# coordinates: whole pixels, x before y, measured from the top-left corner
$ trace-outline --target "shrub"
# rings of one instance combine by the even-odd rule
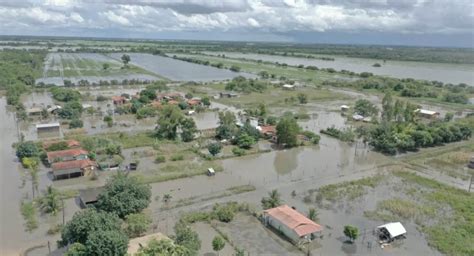
[[[166,160],[165,156],[162,155],[158,155],[155,159],[155,163],[162,163],[166,162]]]
[[[246,154],[246,151],[243,149],[238,147],[234,147],[232,150],[233,154],[237,156],[242,156]]]

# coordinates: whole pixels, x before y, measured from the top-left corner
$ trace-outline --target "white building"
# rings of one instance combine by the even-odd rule
[[[388,223],[377,227],[377,232],[378,230],[379,237],[382,241],[389,242],[390,242],[396,239],[404,238],[407,232],[403,225],[399,222],[394,222],[392,223]]]

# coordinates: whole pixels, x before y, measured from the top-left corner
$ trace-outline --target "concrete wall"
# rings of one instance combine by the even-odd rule
[[[271,226],[275,229],[279,231],[290,240],[294,243],[296,244],[297,243],[300,241],[300,237],[291,229],[289,228],[278,220],[272,217],[273,216],[266,215],[266,224]]]

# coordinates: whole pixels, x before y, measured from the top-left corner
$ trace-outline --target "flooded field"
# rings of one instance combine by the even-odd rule
[[[233,78],[240,75],[248,77],[254,77],[253,75],[240,72],[233,72],[228,70],[215,68],[213,67],[195,64],[160,56],[141,53],[132,53],[130,54],[132,64],[175,81],[202,81],[225,80]],[[123,55],[120,53],[114,53],[109,55],[117,60]]]
[[[150,80],[148,81],[159,80],[159,78],[143,70],[133,68],[123,69],[123,64],[119,61],[99,53],[49,53],[45,59],[44,66],[43,77],[36,80],[37,85],[39,83],[60,85],[64,85],[64,80],[68,80],[73,83],[77,83],[81,80],[86,80],[90,83],[97,83],[100,81],[107,81],[116,80],[121,81],[127,79]],[[107,64],[107,68],[103,67]]]
[[[423,62],[395,61],[385,61],[372,59],[354,58],[335,56],[335,61],[326,61],[317,59],[313,59],[290,57],[248,53],[224,52],[205,52],[211,55],[223,54],[227,57],[234,58],[244,58],[256,60],[260,60],[273,62],[284,63],[291,65],[299,65],[301,64],[306,66],[311,65],[321,68],[333,68],[337,70],[347,70],[359,73],[362,72],[370,72],[379,75],[384,75],[399,78],[411,78],[427,80],[434,80],[441,81],[445,83],[465,83],[474,86],[474,65],[462,64],[429,63]],[[381,67],[372,67],[376,63],[381,64]]]

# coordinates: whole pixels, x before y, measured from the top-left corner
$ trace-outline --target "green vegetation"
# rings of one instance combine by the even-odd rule
[[[127,234],[130,238],[137,237],[141,236],[148,228],[152,221],[150,217],[147,215],[143,213],[137,213],[133,214],[130,214],[125,217],[125,227],[124,229]]]
[[[61,102],[69,102],[78,101],[81,99],[81,95],[79,91],[69,88],[58,87],[54,87],[50,90],[54,99]]]
[[[97,209],[113,213],[122,218],[124,218],[130,214],[138,213],[147,207],[150,202],[151,190],[149,186],[144,184],[140,184],[136,177],[129,177],[119,173],[111,178],[107,183],[103,192],[98,196],[98,200],[96,206]]]
[[[60,204],[60,198],[61,196],[58,190],[51,186],[48,186],[46,190],[41,198],[39,198],[39,206],[41,210],[45,213],[51,214],[52,215],[56,215],[62,207]]]
[[[317,192],[316,199],[316,203],[322,203],[323,199],[331,202],[335,202],[345,198],[349,200],[353,200],[365,194],[366,192],[366,188],[374,188],[382,181],[384,176],[380,175],[364,178],[358,180],[343,182],[344,183],[326,185],[319,188],[315,190],[309,190],[309,202],[313,201],[311,198],[315,192]]]
[[[342,141],[353,142],[355,141],[355,134],[352,128],[345,128],[341,130],[336,128],[333,126],[326,129],[322,129],[320,133],[325,134],[336,138]]]
[[[25,227],[26,231],[30,232],[37,228],[38,226],[36,209],[34,205],[34,202],[30,201],[22,201],[20,207],[21,213],[23,217],[25,220]]]
[[[192,255],[191,253],[188,249],[183,246],[175,244],[172,240],[166,239],[162,239],[158,241],[156,239],[150,240],[147,245],[148,246],[142,247],[140,248],[138,253],[134,255],[139,256],[146,256],[167,255],[172,255],[181,256]]]
[[[281,197],[280,193],[275,189],[270,192],[269,191],[268,197],[263,197],[261,201],[262,207],[264,209],[268,209],[276,207],[281,205],[282,204]]]
[[[357,239],[359,235],[359,231],[357,227],[349,225],[345,225],[347,226],[344,226],[344,231],[343,231],[345,236],[349,238],[352,243]]]
[[[238,76],[228,83],[226,84],[225,88],[226,90],[242,92],[250,93],[251,92],[263,92],[267,87],[267,83],[256,79],[246,79],[245,77],[239,76]]]
[[[374,104],[367,100],[363,99],[358,99],[360,100],[357,100],[354,107],[355,113],[361,115],[365,117],[371,116],[375,116],[378,114],[378,110],[376,106]]]
[[[16,106],[17,110],[23,110],[24,108],[20,100],[21,94],[27,92],[29,87],[35,86],[35,79],[39,78],[41,75],[43,65],[43,61],[46,55],[46,51],[24,50],[12,50],[4,49],[0,51],[0,90],[6,90],[7,104]]]
[[[208,145],[208,150],[211,155],[214,156],[218,154],[219,154],[222,149],[222,145],[219,143],[212,143]]]
[[[215,236],[213,240],[212,239],[212,244],[213,250],[217,252],[218,256],[220,251],[225,247],[225,243],[224,238],[223,240],[221,236]]]
[[[283,116],[285,117],[281,118],[276,127],[277,139],[277,143],[286,147],[293,147],[298,145],[298,141],[297,136],[300,130],[300,128],[298,124],[297,123],[295,118],[291,116]]]
[[[400,171],[393,173],[401,179],[404,184],[409,184],[418,190],[417,197],[406,199],[395,198],[379,202],[375,211],[369,211],[364,214],[371,218],[386,220],[396,218],[415,219],[416,223],[419,224],[422,231],[427,234],[429,244],[441,252],[450,255],[472,255],[474,252],[474,236],[472,230],[474,230],[474,197],[469,192],[452,187],[430,179],[419,176],[411,172]],[[443,214],[437,209],[447,209],[448,211]]]

